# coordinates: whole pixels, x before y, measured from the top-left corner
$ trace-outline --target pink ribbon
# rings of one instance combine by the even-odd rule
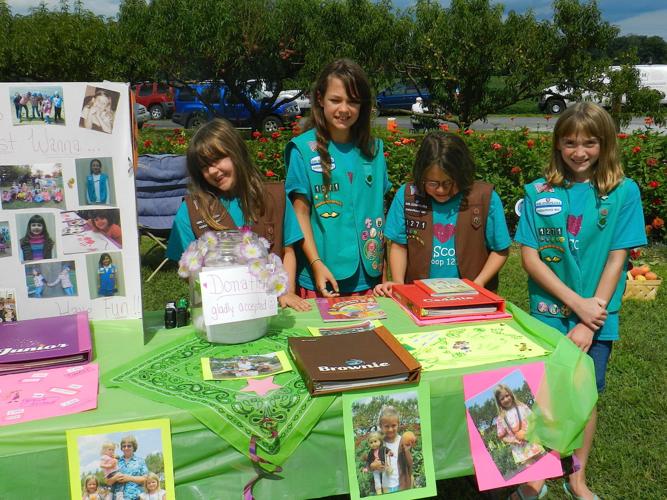
[[[257,482],[264,477],[269,477],[276,473],[282,472],[283,468],[257,455],[257,436],[252,435],[249,442],[249,452],[250,458],[258,475],[246,484],[243,491],[243,500],[255,500],[251,490]],[[278,438],[278,433],[270,418],[264,418],[261,423],[271,431],[271,438]],[[259,464],[267,464],[274,467],[270,472],[262,468]]]

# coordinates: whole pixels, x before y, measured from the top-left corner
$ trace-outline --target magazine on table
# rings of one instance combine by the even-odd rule
[[[316,302],[322,318],[324,322],[343,321],[351,321],[381,319],[386,318],[386,313],[382,310],[374,297],[370,296],[358,296],[351,297],[317,298]]]

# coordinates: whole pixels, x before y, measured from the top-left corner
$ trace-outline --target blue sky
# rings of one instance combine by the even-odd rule
[[[622,34],[657,35],[667,40],[667,6],[663,0],[599,0],[598,5],[602,12],[604,19],[620,27]],[[552,0],[504,0],[505,10],[514,10],[518,12],[523,12],[528,9],[532,9],[539,18],[552,18]],[[113,16],[117,13],[120,0],[83,0],[84,6],[97,14],[107,16]],[[8,4],[14,14],[27,14],[30,8],[38,5],[39,0],[8,0]],[[398,8],[404,8],[415,3],[414,0],[392,0]],[[59,0],[46,0],[47,5],[57,7]],[[449,0],[440,0],[444,4],[449,4]]]

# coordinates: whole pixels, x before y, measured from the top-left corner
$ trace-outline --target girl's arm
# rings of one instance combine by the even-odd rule
[[[373,293],[378,296],[385,296],[390,297],[392,292],[392,284],[403,284],[405,280],[405,276],[407,267],[407,256],[408,254],[407,245],[400,244],[392,241],[389,252],[389,264],[392,280],[376,285]]]
[[[339,292],[338,284],[331,272],[320,258],[318,252],[315,242],[310,221],[311,205],[305,196],[295,193],[293,201],[293,207],[303,233],[304,237],[302,248],[311,268],[314,278],[316,289],[325,297],[330,297],[337,296]],[[330,292],[327,288],[327,283],[331,284],[334,292]]]
[[[288,292],[278,298],[279,303],[282,308],[290,307],[298,311],[309,311],[311,307],[310,303],[300,297],[295,293],[296,271],[296,256],[292,245],[284,247],[283,265],[288,274],[289,279],[288,284]]]
[[[595,296],[608,303],[612,296],[615,290],[624,268],[628,253],[626,249],[609,251],[606,263],[596,290]],[[594,331],[582,323],[579,323],[566,335],[583,351],[587,353],[592,343]]]
[[[499,251],[491,251],[482,269],[478,275],[473,281],[476,284],[480,286],[485,287],[489,280],[498,273],[505,263],[509,254],[509,248]]]
[[[552,295],[560,300],[574,312],[582,323],[592,331],[597,331],[604,322],[607,316],[606,306],[607,300],[598,297],[584,298],[580,296],[561,281],[540,258],[537,250],[522,244],[521,251],[522,263],[525,270],[538,285]]]

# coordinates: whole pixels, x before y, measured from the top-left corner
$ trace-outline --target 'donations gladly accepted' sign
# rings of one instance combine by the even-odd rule
[[[277,311],[277,300],[275,295],[268,293],[266,283],[251,274],[245,265],[202,271],[199,276],[201,290],[204,321],[207,326],[222,324],[276,315]]]

